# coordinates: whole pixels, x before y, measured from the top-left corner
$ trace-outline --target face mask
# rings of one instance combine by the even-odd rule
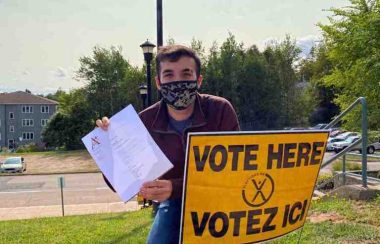
[[[186,80],[184,81],[176,81],[168,83],[162,84],[160,90],[162,96],[165,103],[176,110],[183,110],[190,106],[195,100],[198,88],[196,80]]]

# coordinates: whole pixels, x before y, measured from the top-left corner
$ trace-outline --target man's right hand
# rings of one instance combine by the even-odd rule
[[[107,131],[108,127],[110,123],[109,119],[107,117],[103,117],[101,120],[99,119],[96,120],[96,125],[100,128],[105,131]]]

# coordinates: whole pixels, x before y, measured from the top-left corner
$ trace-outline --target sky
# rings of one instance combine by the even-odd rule
[[[85,84],[74,79],[75,71],[79,69],[79,57],[92,56],[92,51],[95,46],[107,48],[114,46],[121,46],[123,55],[132,65],[141,67],[144,61],[140,44],[147,39],[156,44],[156,0],[8,0],[0,0],[0,92],[9,92],[28,89],[34,93],[43,94],[52,93],[59,89],[67,91],[83,86]],[[328,23],[327,16],[331,16],[331,12],[325,11],[333,7],[343,7],[350,3],[346,0],[193,0],[189,1],[179,0],[163,0],[163,34],[164,44],[170,37],[180,44],[189,45],[193,38],[202,41],[207,50],[215,40],[220,45],[232,32],[238,42],[243,42],[246,48],[254,44],[262,49],[271,40],[283,40],[288,33],[297,43],[306,54],[314,42],[320,38],[321,33],[317,23]]]

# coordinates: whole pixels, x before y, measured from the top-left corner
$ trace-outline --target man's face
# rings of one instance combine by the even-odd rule
[[[160,63],[160,69],[159,80],[156,76],[156,84],[159,90],[160,88],[160,84],[163,84],[175,81],[184,80],[198,80],[198,87],[200,87],[202,80],[202,75],[197,78],[196,73],[196,64],[193,58],[185,56],[174,62],[170,62],[169,60],[164,61]]]

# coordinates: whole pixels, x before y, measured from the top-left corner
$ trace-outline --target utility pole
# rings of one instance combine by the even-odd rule
[[[156,4],[157,12],[157,48],[158,48],[163,45],[163,28],[162,21],[163,23],[162,12],[162,0],[157,0]]]

